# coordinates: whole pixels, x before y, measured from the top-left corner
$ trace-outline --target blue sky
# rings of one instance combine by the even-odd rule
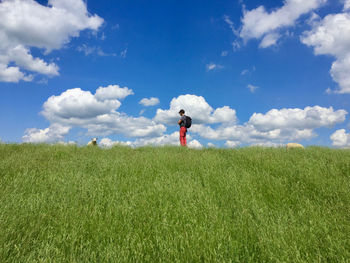
[[[189,133],[191,145],[197,147],[212,145],[232,147],[256,144],[267,145],[279,145],[294,141],[309,145],[350,147],[350,129],[348,113],[350,109],[350,19],[350,1],[335,0],[237,1],[172,1],[84,1],[60,0],[41,1],[27,0],[5,0],[0,3],[0,38],[4,44],[0,44],[0,139],[6,142],[76,142],[83,145],[92,137],[97,137],[106,146],[122,142],[134,146],[149,144],[178,144],[176,120],[178,110],[183,107],[195,122]],[[154,98],[151,105],[141,105],[140,100]]]

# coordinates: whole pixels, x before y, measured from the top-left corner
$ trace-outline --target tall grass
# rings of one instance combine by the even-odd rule
[[[32,145],[0,145],[0,262],[350,262],[350,151],[311,147],[304,150],[294,150],[259,148],[193,150],[175,147],[154,148],[150,147],[134,149],[123,147],[117,147],[107,150],[91,147]]]

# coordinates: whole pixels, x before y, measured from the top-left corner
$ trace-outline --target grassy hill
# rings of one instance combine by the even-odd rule
[[[133,149],[124,147],[117,147],[107,150],[96,148],[80,148],[72,146],[23,145],[0,145],[0,262],[350,262],[350,151],[311,147],[304,150],[293,150],[261,148],[191,150],[176,147],[148,148]]]

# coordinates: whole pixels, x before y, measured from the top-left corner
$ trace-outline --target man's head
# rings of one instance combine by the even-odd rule
[[[182,117],[185,113],[185,112],[182,108],[179,112],[179,113]]]

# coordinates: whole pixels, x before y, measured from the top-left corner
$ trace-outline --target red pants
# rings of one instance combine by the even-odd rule
[[[180,127],[180,140],[181,146],[186,146],[187,144],[186,136],[187,130],[187,128],[185,127]]]

